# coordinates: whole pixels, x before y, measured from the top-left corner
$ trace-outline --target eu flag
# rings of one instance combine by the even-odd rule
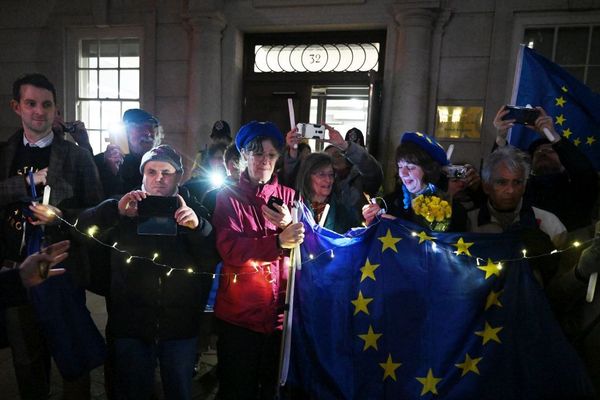
[[[565,139],[572,141],[582,153],[590,159],[596,170],[600,170],[600,95],[593,92],[585,85],[559,66],[545,58],[526,46],[521,46],[517,63],[512,99],[512,104],[523,106],[529,104],[533,106],[542,106],[547,113],[553,117],[556,131]],[[522,149],[527,149],[530,143],[539,137],[535,132],[522,125],[516,124],[511,130],[510,143]]]
[[[563,335],[521,251],[521,247],[516,236],[462,233],[456,234],[432,232],[402,220],[381,220],[378,224],[341,236],[321,228],[308,226],[302,250],[303,268],[297,272],[290,372],[290,383],[308,392],[307,397],[318,399],[487,399],[574,399],[592,392],[589,380],[578,357]]]

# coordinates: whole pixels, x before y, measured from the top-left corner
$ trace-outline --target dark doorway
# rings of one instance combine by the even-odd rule
[[[367,122],[364,126],[371,153],[377,150],[373,146],[377,143],[380,95],[379,95],[383,73],[385,40],[385,31],[355,31],[351,32],[290,33],[266,34],[246,34],[244,40],[244,92],[242,110],[242,124],[254,120],[269,120],[276,123],[282,132],[287,132],[291,128],[288,109],[288,98],[293,99],[295,118],[295,122],[320,123],[322,117],[328,115],[328,102],[332,109],[340,104],[335,98],[358,102],[365,100],[367,104]],[[343,135],[347,129],[346,125],[340,124],[340,131]],[[318,113],[313,109],[320,103]],[[364,108],[366,103],[362,102],[360,107]],[[318,119],[312,122],[311,117]],[[313,110],[311,114],[311,100]]]

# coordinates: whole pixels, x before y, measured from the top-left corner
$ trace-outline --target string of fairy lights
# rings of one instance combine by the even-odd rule
[[[128,265],[134,260],[142,260],[150,263],[167,271],[165,275],[168,277],[175,271],[184,272],[191,275],[199,275],[212,276],[212,279],[222,276],[233,276],[232,282],[237,284],[238,276],[255,274],[261,272],[262,265],[257,262],[253,262],[254,270],[247,272],[225,273],[220,273],[196,271],[191,267],[183,268],[165,264],[157,261],[161,255],[157,252],[153,253],[152,258],[133,254],[125,249],[119,248],[117,241],[112,244],[104,242],[98,238],[99,228],[96,224],[87,228],[84,232],[77,227],[78,221],[71,223],[49,209],[47,210],[48,215],[53,216],[80,234],[86,236],[100,245],[108,248],[124,255],[125,261]],[[527,255],[527,249],[522,250],[523,257],[499,260],[495,263],[500,271],[506,263],[521,261],[525,259],[534,259],[562,253],[594,241],[596,239],[592,238],[584,241],[575,241],[567,247],[562,249],[555,249],[547,253],[532,255]],[[335,258],[335,254],[334,250],[343,246],[335,246],[324,250],[318,254],[308,254],[308,259],[300,264],[303,265],[313,262],[326,255],[331,259]],[[411,236],[420,238],[420,234],[402,225],[396,225]],[[435,242],[435,238],[427,236],[434,251],[440,251],[440,246]],[[488,261],[480,257],[467,254],[467,256],[475,259],[478,266]],[[367,228],[372,229],[382,221],[382,217],[377,217],[376,221]],[[441,248],[441,250],[451,254],[457,254],[456,250]],[[270,277],[270,263],[266,265]],[[274,279],[269,281],[273,283]]]

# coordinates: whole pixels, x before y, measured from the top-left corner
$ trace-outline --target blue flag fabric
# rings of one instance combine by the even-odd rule
[[[553,118],[556,131],[564,138],[573,142],[581,152],[589,158],[596,170],[600,172],[600,96],[559,66],[545,58],[526,46],[522,46],[519,53],[513,90],[512,104],[523,106],[529,104],[533,106],[542,106],[547,113]],[[514,124],[510,134],[510,143],[517,147],[526,150],[535,139],[539,138],[538,134],[522,125]]]
[[[54,277],[30,289],[30,297],[33,304],[42,330],[47,340],[50,351],[58,369],[64,379],[71,380],[76,379],[95,368],[103,364],[106,357],[106,348],[104,340],[96,326],[86,306],[85,290],[76,287],[69,272],[62,275]]]
[[[74,380],[103,364],[106,357],[106,345],[87,308],[85,290],[76,286],[69,271],[62,275],[53,277],[29,289],[31,303],[34,308],[42,331],[48,343],[50,352],[62,377],[67,380]],[[44,233],[41,226],[27,225],[30,232],[27,238],[27,255],[40,251],[44,237]]]
[[[590,382],[578,357],[563,335],[553,316],[542,290],[534,279],[517,238],[511,235],[457,234],[431,232],[409,222],[383,220],[376,225],[349,233],[344,237],[306,223],[306,235],[302,250],[302,270],[297,271],[289,383],[306,391],[311,398],[320,399],[499,399],[573,399],[592,392]]]

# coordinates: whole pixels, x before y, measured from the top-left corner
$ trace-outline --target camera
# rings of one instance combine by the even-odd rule
[[[325,126],[316,124],[304,123],[298,123],[297,128],[299,136],[310,139],[325,139]]]
[[[540,110],[529,107],[522,107],[518,106],[506,105],[505,109],[510,111],[501,119],[505,120],[514,119],[516,123],[524,125],[535,125],[535,122],[540,115]]]
[[[63,127],[63,131],[66,133],[75,133],[77,129],[76,123],[74,122],[66,122],[62,124]]]
[[[450,165],[443,168],[446,175],[449,179],[465,179],[466,177],[467,171],[467,167],[462,165]]]

